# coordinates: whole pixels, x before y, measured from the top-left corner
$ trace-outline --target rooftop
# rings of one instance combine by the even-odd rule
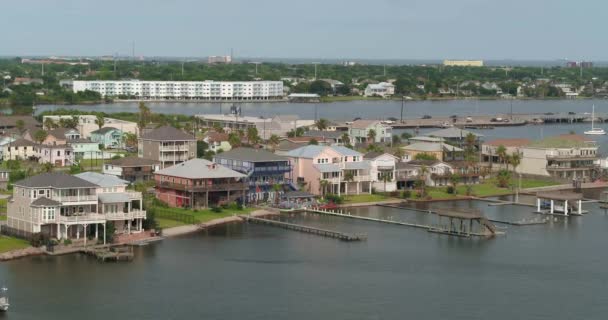
[[[371,126],[382,122],[379,120],[368,120],[360,119],[362,120],[357,120],[352,123],[351,126],[352,128],[359,129],[365,129]]]
[[[289,151],[286,156],[297,158],[314,158],[322,152],[327,148],[331,149],[340,154],[344,156],[362,156],[362,154],[354,150],[341,146],[328,146],[312,145],[308,145]]]
[[[112,127],[103,127],[99,129],[91,132],[91,134],[105,134],[112,131],[119,131],[119,129]]]
[[[505,147],[519,147],[527,145],[531,142],[531,140],[522,138],[516,138],[514,139],[498,139],[486,142],[484,144],[492,146],[501,146],[501,145]]]
[[[277,155],[269,151],[263,149],[245,148],[241,147],[217,154],[214,158],[223,159],[227,159],[243,161],[254,162],[262,162],[283,161],[287,161],[287,158]]]
[[[583,195],[582,193],[578,193],[566,191],[550,191],[548,192],[539,192],[536,194],[538,198],[554,200],[567,201],[572,201],[581,200],[583,199]]]
[[[201,179],[224,178],[243,178],[247,176],[218,164],[208,161],[209,160],[195,158],[179,164],[158,171],[154,174],[164,175],[189,179]]]
[[[96,188],[97,185],[83,179],[68,174],[62,173],[53,172],[51,173],[45,173],[27,178],[14,183],[15,186],[30,188],[43,188],[45,187],[62,189],[79,188]]]
[[[85,172],[74,175],[77,177],[95,184],[101,187],[111,187],[128,185],[129,182],[112,175],[108,175],[95,172]]]
[[[551,137],[546,138],[542,140],[532,142],[527,146],[534,148],[571,148],[592,147],[595,142],[588,140],[584,136],[573,134],[569,134],[565,135],[562,135]]]
[[[401,148],[406,151],[432,152],[440,152],[444,151],[457,152],[462,152],[463,149],[444,143],[417,142]]]
[[[143,135],[141,139],[147,140],[162,141],[196,141],[195,137],[180,130],[170,126],[162,126],[151,131]]]

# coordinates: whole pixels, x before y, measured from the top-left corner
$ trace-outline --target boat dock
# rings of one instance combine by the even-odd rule
[[[99,247],[95,248],[86,248],[81,251],[83,253],[94,256],[101,262],[114,261],[132,261],[134,257],[132,247]]]
[[[307,209],[304,211],[308,212],[320,214],[324,214],[328,215],[341,217],[353,219],[371,221],[381,223],[393,224],[418,228],[425,229],[429,229],[432,227],[428,225],[410,223],[401,221],[382,219],[367,217],[362,216],[352,215],[348,213],[337,212],[324,209]]]
[[[249,216],[245,215],[242,215],[241,218],[247,222],[254,223],[262,224],[279,227],[286,229],[291,230],[332,238],[350,242],[353,241],[363,241],[367,239],[367,235],[345,233],[337,231],[318,228],[315,227],[283,222],[275,220]]]

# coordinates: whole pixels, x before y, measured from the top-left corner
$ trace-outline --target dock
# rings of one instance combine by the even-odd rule
[[[382,219],[361,216],[353,215],[346,213],[337,212],[329,210],[323,209],[307,209],[304,211],[313,213],[322,214],[347,218],[361,220],[398,225],[411,227],[425,229],[429,229],[432,227],[428,225],[410,223],[401,221]]]
[[[241,218],[247,222],[251,223],[255,223],[268,225],[296,231],[306,233],[327,237],[349,242],[356,241],[363,241],[367,239],[367,235],[345,233],[337,231],[296,224],[284,222],[276,220],[262,218],[243,215],[242,214]]]
[[[132,261],[134,257],[132,247],[99,247],[95,248],[86,248],[81,251],[83,253],[94,256],[101,262],[116,261]]]

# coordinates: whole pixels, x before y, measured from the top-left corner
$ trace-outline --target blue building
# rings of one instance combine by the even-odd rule
[[[123,132],[117,128],[109,127],[104,127],[97,130],[92,131],[90,137],[91,141],[101,144],[106,148],[118,148],[122,146],[122,142]]]
[[[288,159],[263,149],[243,148],[237,148],[232,150],[215,155],[213,159],[214,162],[246,175],[249,187],[246,199],[249,203],[269,202],[274,203],[280,201],[280,198],[286,191],[295,190],[295,186],[292,184],[291,175],[291,165]]]

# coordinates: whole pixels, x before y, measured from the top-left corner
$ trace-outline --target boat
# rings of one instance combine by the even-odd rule
[[[594,104],[592,108],[591,123],[591,130],[585,131],[584,134],[587,135],[606,135],[606,131],[604,129],[600,128],[595,128],[594,125],[594,121],[595,117],[594,112]]]
[[[4,312],[7,311],[8,311],[9,306],[9,302],[7,293],[8,289],[5,287],[4,286],[1,290],[0,295],[0,311]]]

